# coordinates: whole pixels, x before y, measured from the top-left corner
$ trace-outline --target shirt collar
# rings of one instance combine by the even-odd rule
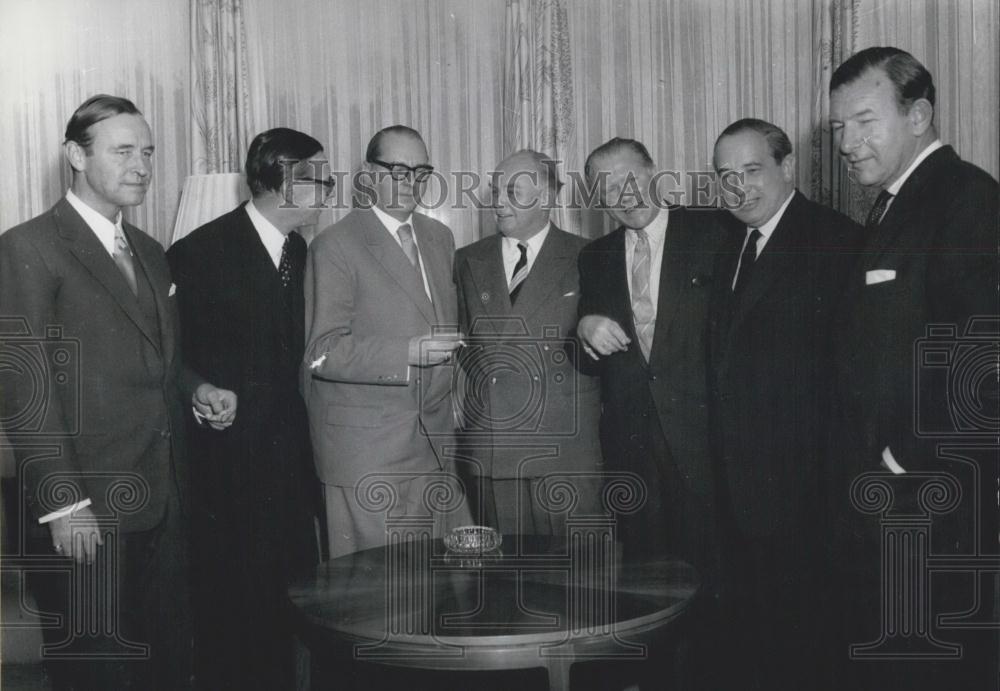
[[[88,205],[69,189],[66,194],[66,200],[80,215],[110,255],[114,256],[116,228],[121,226],[122,220],[121,210],[113,222]]]
[[[263,216],[255,206],[252,199],[244,207],[261,241],[276,267],[280,264],[281,255],[286,237],[276,226]]]
[[[761,234],[765,238],[770,238],[795,194],[794,188],[783,203],[767,222],[757,227]],[[750,226],[746,227],[749,231]]]
[[[515,255],[519,255],[518,244],[525,244],[528,248],[528,254],[531,258],[537,256],[548,234],[551,227],[551,223],[546,223],[541,230],[525,241],[521,241],[505,235],[501,237],[506,252]]]
[[[903,174],[885,190],[895,197],[903,185],[908,178],[919,165],[931,154],[938,149],[942,148],[943,144],[940,139],[936,139],[922,150]]]
[[[661,208],[651,222],[643,228],[646,232],[649,242],[654,246],[662,244],[667,230],[669,218],[669,211],[665,208]],[[629,228],[626,236],[631,242],[636,242],[637,230]]]
[[[373,204],[372,209],[380,222],[392,236],[398,240],[397,233],[400,226],[405,224],[410,226],[413,230],[413,217],[412,212],[405,221],[400,221],[391,216]],[[413,234],[414,242],[417,243],[416,234],[414,229]]]

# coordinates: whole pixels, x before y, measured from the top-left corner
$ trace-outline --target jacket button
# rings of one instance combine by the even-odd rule
[[[653,374],[652,373],[649,377],[649,380],[652,381],[656,381],[657,379],[657,375]]]
[[[168,430],[164,430],[160,431],[160,436],[165,439],[169,438],[170,436],[170,431]]]

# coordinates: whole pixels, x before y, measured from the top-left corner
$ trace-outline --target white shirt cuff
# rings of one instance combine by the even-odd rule
[[[86,499],[59,510],[46,514],[38,519],[38,524],[45,524],[55,520],[69,515],[81,509],[91,506],[92,502],[88,497]]]

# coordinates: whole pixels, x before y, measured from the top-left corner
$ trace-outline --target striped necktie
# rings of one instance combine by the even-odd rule
[[[648,363],[649,359],[655,326],[656,316],[650,293],[650,275],[651,257],[649,241],[645,229],[639,229],[635,231],[636,239],[632,264],[632,308],[636,331],[642,353]]]
[[[511,305],[514,306],[521,287],[528,274],[527,259],[527,246],[519,242],[517,246],[520,252],[520,256],[514,268],[514,271],[509,286],[509,292]]]

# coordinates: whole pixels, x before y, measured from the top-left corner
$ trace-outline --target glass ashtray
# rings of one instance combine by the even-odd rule
[[[457,554],[480,554],[497,550],[501,545],[502,537],[495,529],[485,526],[465,526],[452,529],[443,538],[444,544],[448,551]]]

